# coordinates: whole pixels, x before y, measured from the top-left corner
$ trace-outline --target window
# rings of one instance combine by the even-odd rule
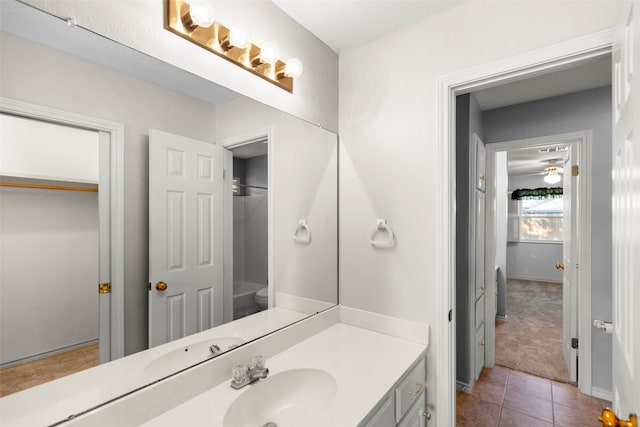
[[[557,197],[538,200],[509,200],[508,235],[508,240],[514,242],[532,241],[539,242],[561,242],[563,237],[563,202],[562,198]]]

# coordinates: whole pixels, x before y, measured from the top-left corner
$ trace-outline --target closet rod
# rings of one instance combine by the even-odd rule
[[[4,182],[0,182],[0,186],[9,187],[32,188],[36,189],[59,190],[73,191],[94,192],[98,192],[98,188],[84,187],[64,186],[52,185],[32,184],[22,183]]]
[[[239,187],[249,188],[253,188],[260,189],[268,190],[268,187],[252,185],[244,184],[234,184],[237,185]]]

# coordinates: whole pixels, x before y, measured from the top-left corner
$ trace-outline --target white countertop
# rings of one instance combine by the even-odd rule
[[[336,395],[328,405],[315,416],[312,425],[305,422],[305,426],[355,426],[363,419],[413,363],[426,351],[426,345],[379,333],[342,323],[337,323],[268,359],[266,364],[271,376],[287,370],[299,368],[314,368],[323,370],[333,376],[337,383]],[[184,425],[195,426],[222,426],[225,412],[234,399],[249,390],[251,385],[239,390],[232,390],[227,381],[154,418],[142,425],[146,427],[154,427]]]
[[[150,383],[162,377],[145,372],[145,367],[162,355],[204,340],[213,340],[217,337],[238,337],[245,341],[250,341],[307,317],[307,314],[280,308],[273,308],[208,330],[83,371],[4,397],[0,399],[0,425],[7,427],[48,425]]]

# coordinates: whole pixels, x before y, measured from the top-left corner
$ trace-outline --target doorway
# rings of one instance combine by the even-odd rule
[[[442,255],[438,261],[438,273],[436,279],[441,283],[455,283],[455,243],[452,239],[455,233],[451,212],[455,212],[455,200],[456,177],[450,171],[455,170],[456,154],[452,137],[455,133],[453,115],[456,95],[484,88],[492,87],[505,82],[515,82],[529,76],[535,76],[566,68],[600,56],[610,54],[614,31],[607,30],[546,48],[541,49],[513,58],[445,77],[439,80],[438,84],[440,89],[439,111],[440,158],[438,175],[440,179],[439,184],[442,189],[437,219],[444,225],[437,237],[439,250]],[[444,384],[443,389],[438,389],[436,400],[445,424],[453,422],[455,411],[455,369],[451,361],[456,349],[455,340],[455,321],[451,321],[453,311],[457,309],[455,305],[455,291],[454,286],[449,285],[437,290],[438,308],[435,337],[439,344],[436,350],[436,356],[440,364],[436,373],[437,384]],[[489,325],[487,335],[489,340],[494,340],[495,332]],[[487,286],[490,294],[494,289],[494,283],[488,282]],[[495,304],[490,297],[487,301],[490,307]],[[489,356],[486,364],[494,364]],[[486,312],[493,318],[492,309]]]
[[[2,336],[3,395],[11,393],[76,372],[117,357],[119,340],[111,326],[118,325],[118,316],[112,316],[110,295],[98,292],[121,283],[115,270],[120,258],[110,250],[119,246],[110,239],[117,236],[116,228],[120,223],[115,213],[117,184],[113,168],[120,164],[113,154],[119,146],[119,125],[7,99],[1,99],[0,108],[3,125],[1,165],[2,185],[2,246],[4,266],[2,270],[3,331]],[[12,378],[18,382],[10,384]]]
[[[268,167],[268,149],[267,140],[233,146],[231,150],[233,157],[233,179],[232,184],[233,204],[232,208],[233,216],[233,316],[235,320],[266,309],[269,307],[268,286],[269,268],[268,261],[269,224]]]
[[[592,131],[586,131],[490,144],[488,151],[492,160],[491,175],[495,184],[489,193],[496,207],[494,215],[488,213],[492,236],[487,243],[487,256],[494,257],[498,266],[497,285],[496,341],[495,350],[496,364],[555,381],[578,383],[578,350],[572,347],[573,338],[578,338],[578,320],[591,319],[591,305],[578,302],[590,299],[591,283],[591,272],[589,268],[577,271],[577,259],[590,259],[590,246],[580,244],[581,236],[585,242],[591,233],[590,218],[582,214],[591,210],[588,196],[591,192],[591,171]],[[601,97],[602,109],[606,111],[610,108],[609,87],[594,89],[588,92]],[[582,175],[574,175],[573,165],[581,165]],[[588,344],[582,348],[587,352],[592,351]],[[568,113],[564,123],[571,123]],[[553,103],[552,99],[538,102]]]
[[[124,356],[124,313],[123,309],[124,293],[124,180],[123,176],[124,152],[124,128],[122,124],[5,98],[0,98],[0,112],[6,115],[96,132],[98,136],[98,170],[97,183],[99,188],[98,197],[99,225],[99,256],[97,276],[98,282],[93,283],[95,294],[97,294],[100,317],[98,334],[100,343],[98,360],[102,363]]]

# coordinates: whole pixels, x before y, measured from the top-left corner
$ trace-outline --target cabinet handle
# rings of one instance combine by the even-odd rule
[[[416,391],[412,392],[409,392],[410,395],[415,396],[419,394],[422,391],[423,385],[422,383],[416,383],[417,387]]]
[[[484,341],[480,341],[479,344],[481,346],[485,346],[485,342]]]
[[[427,420],[431,420],[431,414],[432,413],[424,411],[426,412],[423,412],[422,416],[426,418]]]
[[[483,284],[479,289],[482,291],[486,290],[485,289],[485,287]]]

